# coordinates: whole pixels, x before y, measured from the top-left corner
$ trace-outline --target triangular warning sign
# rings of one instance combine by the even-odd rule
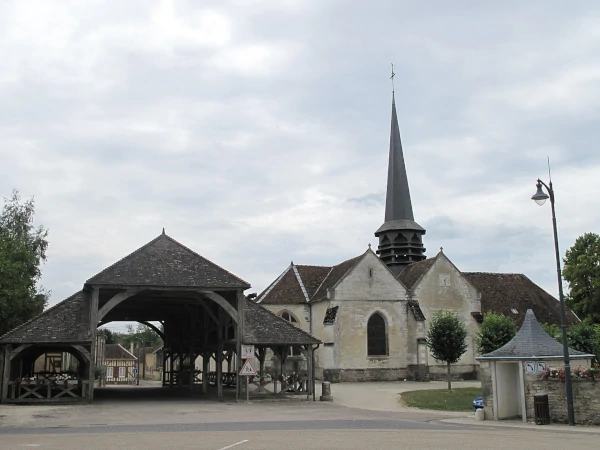
[[[242,376],[255,376],[258,374],[257,373],[250,362],[250,360],[246,360],[243,366],[240,371],[239,375]]]

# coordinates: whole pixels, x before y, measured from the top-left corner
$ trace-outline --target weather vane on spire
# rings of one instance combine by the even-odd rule
[[[395,75],[394,70],[394,65],[392,62],[391,67],[392,67],[391,74],[390,78],[392,83],[392,91],[394,94],[395,89],[394,88],[394,79]]]

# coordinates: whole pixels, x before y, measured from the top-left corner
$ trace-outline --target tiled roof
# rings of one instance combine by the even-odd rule
[[[562,344],[557,341],[545,332],[537,320],[532,310],[527,309],[523,324],[513,339],[500,348],[494,351],[484,355],[480,358],[520,358],[543,357],[558,357],[563,356],[563,349]],[[573,356],[580,355],[585,355],[585,353],[570,349],[569,354]]]
[[[67,343],[88,342],[92,340],[89,334],[89,307],[85,302],[81,291],[43,312],[29,321],[19,326],[0,337],[0,343],[20,344],[27,343]]]
[[[306,303],[314,294],[330,272],[332,268],[324,266],[294,265],[293,262],[278,278],[257,297],[257,303],[264,304],[301,304]]]
[[[304,345],[321,343],[320,341],[304,331],[272,313],[262,306],[247,299],[245,306],[244,315],[244,343],[258,345],[276,345],[280,344],[289,345]]]
[[[500,313],[513,318],[518,325],[524,321],[526,310],[531,309],[541,323],[560,324],[560,303],[553,297],[523,274],[482,273],[466,272],[462,274],[481,292],[481,303],[482,313],[491,312]],[[578,318],[567,307],[567,322],[571,324],[578,323]]]
[[[286,272],[259,296],[257,301],[262,304],[298,304],[307,302],[306,298],[302,290],[296,275],[291,265]]]
[[[137,359],[142,358],[145,348],[145,354],[151,354],[155,352],[157,350],[162,347],[162,343],[161,345],[150,347],[140,347],[134,348],[133,354]]]
[[[137,359],[135,356],[119,344],[106,344],[105,346],[104,355],[105,359],[126,359],[130,360],[133,359]]]
[[[352,269],[364,254],[359,255],[359,256],[352,258],[337,265],[333,266],[331,270],[311,299],[311,301],[318,301],[327,298],[327,291],[332,288],[341,280],[344,275]]]
[[[417,281],[421,278],[421,276],[429,270],[437,258],[433,257],[421,261],[412,263],[406,266],[398,276],[400,280],[408,289],[412,289]]]
[[[165,234],[162,234],[150,242],[114,264],[88,280],[86,284],[99,285],[158,286],[224,288],[249,288],[250,284],[241,279],[189,249]]]

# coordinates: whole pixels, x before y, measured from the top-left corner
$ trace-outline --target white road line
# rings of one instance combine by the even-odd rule
[[[224,450],[229,449],[238,445],[248,442],[248,440],[243,440],[236,443],[223,447],[217,450]]]

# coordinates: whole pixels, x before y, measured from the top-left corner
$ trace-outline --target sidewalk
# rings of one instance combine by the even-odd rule
[[[491,420],[479,421],[475,421],[473,416],[468,417],[441,419],[440,422],[450,424],[476,426],[508,428],[531,429],[562,433],[566,432],[577,433],[586,433],[595,434],[600,436],[600,427],[594,426],[587,426],[583,425],[571,426],[564,424],[553,423],[546,425],[537,425],[532,422],[525,423],[520,420],[503,420],[495,421]]]

